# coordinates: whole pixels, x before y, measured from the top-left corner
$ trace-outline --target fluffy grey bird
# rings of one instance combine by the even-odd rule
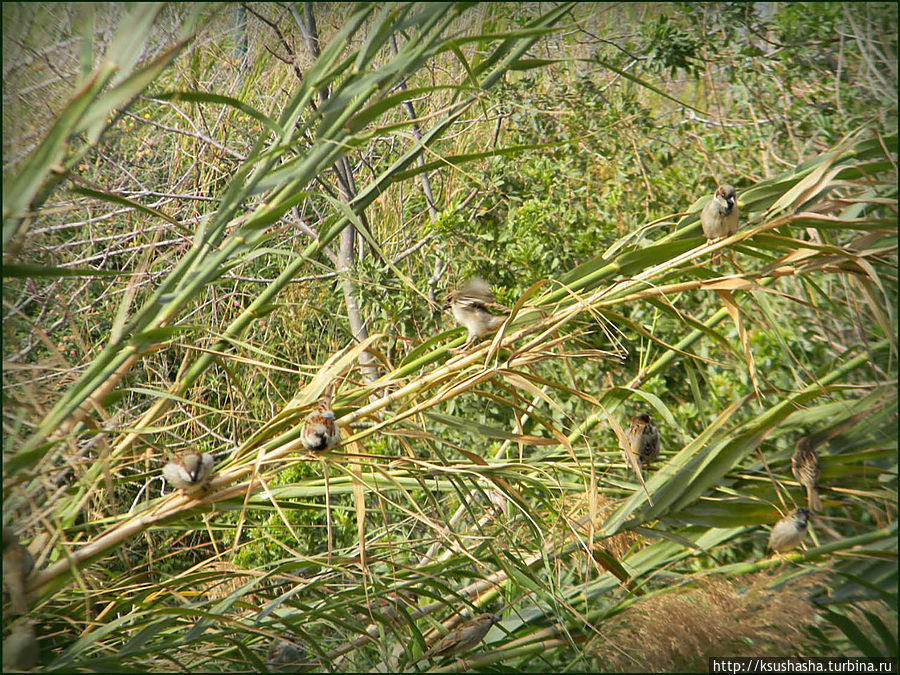
[[[660,449],[660,438],[659,433],[648,413],[642,412],[633,416],[630,428],[626,434],[630,443],[630,451],[638,456],[642,464],[648,464],[654,461],[659,457]],[[625,462],[629,464],[627,456]]]
[[[738,231],[739,210],[736,203],[736,189],[730,185],[721,185],[715,192],[712,199],[704,206],[700,218],[703,231],[708,240],[716,239],[732,235]]]
[[[305,652],[291,642],[280,638],[277,638],[272,641],[267,654],[266,665],[268,669],[280,672],[296,672],[296,668],[301,665],[307,665],[308,660]]]
[[[478,339],[499,329],[509,315],[509,310],[505,307],[496,303],[495,298],[487,282],[479,277],[473,277],[464,283],[459,289],[449,292],[446,297],[445,308],[450,308],[456,321],[468,330],[468,336],[466,342],[459,347],[449,350],[455,352],[464,350]]]
[[[8,637],[3,641],[2,650],[2,663],[5,670],[30,670],[37,665],[39,658],[39,648],[34,629],[34,622],[29,619],[20,619],[13,627]]]
[[[807,532],[810,513],[807,508],[799,508],[777,522],[771,531],[768,543],[768,549],[775,552],[785,552],[797,547],[801,543]]]
[[[213,455],[206,453],[201,453],[194,451],[190,451],[178,455],[165,465],[162,472],[167,482],[175,488],[179,488],[186,491],[205,484],[210,477],[214,463]]]
[[[817,485],[820,474],[820,460],[817,452],[811,445],[809,437],[802,437],[797,443],[795,451],[792,457],[792,473],[800,484],[806,489],[809,509],[813,511],[822,511],[822,504],[817,489]]]
[[[19,543],[17,537],[10,528],[4,528],[2,537],[3,545],[2,553],[3,567],[3,581],[10,594],[11,609],[13,614],[20,615],[26,614],[28,609],[27,602],[26,581],[34,567],[34,559],[26,547]]]
[[[458,654],[471,649],[480,643],[486,635],[493,624],[499,622],[500,618],[496,615],[491,613],[483,613],[464,623],[448,633],[414,663],[427,659],[431,659]]]

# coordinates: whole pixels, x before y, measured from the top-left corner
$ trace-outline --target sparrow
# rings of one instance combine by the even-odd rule
[[[810,514],[809,510],[805,508],[799,508],[776,523],[770,533],[767,549],[776,552],[783,552],[788,551],[798,546],[806,534],[808,526],[808,521]]]
[[[486,492],[488,498],[495,510],[506,517],[509,517],[509,501],[506,495],[502,491],[495,489],[488,489]]]
[[[2,649],[2,662],[4,671],[11,670],[30,670],[37,665],[39,658],[39,648],[35,634],[33,621],[29,619],[21,619],[14,625],[10,634],[3,642]]]
[[[738,228],[739,209],[736,204],[736,189],[730,185],[722,185],[717,189],[712,198],[703,208],[700,218],[703,232],[709,241],[734,234]]]
[[[401,604],[409,606],[416,606],[418,601],[418,597],[416,593],[406,588],[402,588],[395,591],[390,592],[384,596],[379,598],[375,598],[371,604],[373,609],[389,609]]]
[[[649,414],[643,412],[633,416],[630,428],[626,434],[630,444],[630,451],[639,457],[642,464],[648,464],[654,461],[659,457],[660,449],[660,437],[657,429],[654,425]],[[625,463],[629,463],[627,455]]]
[[[163,469],[163,475],[169,484],[176,488],[187,490],[205,484],[209,478],[214,464],[213,456],[209,453],[201,453],[194,451],[190,451],[177,456],[166,464]]]
[[[280,672],[294,672],[297,666],[302,664],[306,666],[307,660],[306,654],[292,642],[279,638],[274,638],[267,653],[266,664],[268,669]]]
[[[2,538],[3,542],[2,558],[3,562],[3,579],[10,594],[12,614],[21,615],[27,613],[28,607],[27,602],[26,581],[34,566],[34,559],[26,547],[18,542],[16,535],[9,529],[4,529]]]
[[[451,309],[454,317],[458,323],[467,328],[468,336],[464,344],[449,351],[458,352],[464,350],[478,339],[499,329],[510,314],[508,309],[496,303],[495,298],[487,282],[483,279],[476,276],[468,280],[458,289],[447,294],[444,309]]]
[[[380,614],[388,620],[394,620],[401,617],[401,612],[400,607],[405,606],[411,609],[417,609],[418,597],[416,594],[408,589],[398,589],[397,591],[388,593],[384,596],[372,599],[365,607],[365,611],[357,612],[356,615],[360,620],[369,620],[370,616],[369,612]]]
[[[418,659],[414,663],[424,660],[457,654],[468,650],[479,644],[486,635],[493,624],[499,622],[500,618],[496,615],[491,613],[484,613],[462,624],[446,635]]]
[[[301,434],[301,442],[308,451],[323,451],[330,450],[341,441],[340,430],[335,423],[335,416],[331,406],[334,384],[332,383],[323,392],[317,400],[316,409],[306,417]]]
[[[817,491],[817,484],[820,474],[820,460],[817,452],[811,445],[809,437],[805,436],[798,441],[791,462],[793,475],[802,486],[806,488],[809,510],[814,511],[822,511],[822,504]]]

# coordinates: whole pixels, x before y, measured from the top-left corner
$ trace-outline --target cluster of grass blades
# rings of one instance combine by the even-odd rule
[[[785,279],[813,284],[831,269],[877,289],[887,282],[866,259],[893,254],[882,245],[893,224],[862,214],[852,219],[861,230],[845,245],[816,244],[793,237],[797,222],[832,232],[835,218],[818,213],[831,205],[826,197],[805,204],[776,199],[760,185],[760,200],[742,204],[750,222],[730,243],[758,259],[758,268],[718,275],[691,260],[713,250],[691,234],[697,219],[687,215],[668,241],[621,253],[603,266],[609,276],[598,279],[599,258],[574,271],[563,286],[547,283],[527,294],[523,304],[541,311],[514,315],[507,328],[463,354],[447,358],[451,336],[385,373],[378,382],[347,385],[334,402],[347,440],[321,460],[331,475],[273,487],[274,476],[285,464],[309,462],[298,441],[300,421],[325,384],[352,365],[363,348],[376,353],[380,336],[336,354],[285,410],[237,448],[219,468],[208,495],[198,499],[175,494],[112,520],[105,530],[35,576],[32,589],[39,592],[138,533],[165,523],[193,527],[199,511],[214,536],[216,512],[239,511],[232,551],[241,544],[243,519],[256,509],[276,508],[287,532],[293,528],[284,510],[308,508],[316,500],[352,494],[359,539],[354,547],[305,556],[283,544],[285,560],[267,565],[223,600],[188,601],[176,614],[253,622],[245,628],[250,646],[289,627],[304,643],[324,646],[311,662],[337,667],[364,645],[366,657],[397,667],[424,651],[425,639],[408,640],[426,628],[415,617],[443,614],[449,605],[503,606],[512,609],[488,637],[490,653],[472,658],[470,666],[529,659],[539,652],[581,644],[593,628],[638,602],[650,587],[655,595],[710,574],[731,578],[779,568],[780,559],[728,563],[716,555],[742,539],[764,543],[759,525],[773,521],[801,497],[787,470],[790,453],[773,441],[814,424],[835,430],[834,455],[822,457],[826,505],[853,514],[862,504],[880,511],[882,526],[835,539],[814,527],[812,546],[789,558],[856,579],[884,578],[885,556],[895,557],[896,520],[879,506],[896,500],[896,485],[888,466],[878,469],[895,441],[887,431],[896,412],[896,388],[873,375],[889,371],[897,348],[890,333],[810,372],[810,384],[798,391],[781,391],[754,377],[748,341],[728,337],[756,328],[760,317],[778,317],[758,296],[766,293],[792,299],[779,285]],[[612,335],[622,303],[656,300],[661,311],[679,315],[671,294],[692,288],[727,295],[731,304],[685,323],[686,335],[680,345],[669,345],[628,384],[589,392],[543,378],[536,365],[558,359],[576,369],[580,359],[617,359],[615,341],[607,353],[568,348],[579,336],[569,332],[572,321],[587,314]],[[751,387],[700,434],[680,444],[679,424],[662,400],[639,389],[640,381],[677,359],[694,359],[698,340],[724,345],[730,359],[748,372]],[[647,494],[622,472],[610,469],[616,438],[603,422],[617,417],[634,396],[656,412],[668,441],[662,465],[647,478]],[[517,411],[513,428],[492,427],[438,412],[448,401],[472,394]],[[883,161],[879,143],[861,142],[845,153],[844,173],[866,174],[859,191],[872,191],[871,170]],[[419,595],[418,609],[357,617],[360,608],[398,588],[409,588]],[[224,578],[199,566],[165,582],[175,598]],[[590,414],[561,426],[550,413],[564,395],[576,395]],[[159,644],[178,623],[148,611],[147,644]],[[212,631],[215,621],[205,618],[177,643],[202,652],[201,625]],[[54,667],[101,663],[73,645]],[[386,433],[406,454],[374,454],[367,447]],[[447,444],[448,428],[480,440],[480,448]],[[120,629],[111,623],[89,634],[98,642],[139,618],[131,613]],[[280,588],[261,610],[243,597]],[[582,495],[575,509],[560,509],[559,498]],[[507,516],[494,509],[489,493],[503,495]],[[805,179],[800,171],[792,183],[779,179],[784,195]],[[163,590],[154,584],[147,589],[149,607]],[[216,659],[248,658],[253,649],[239,649],[241,657],[218,653]],[[524,418],[536,420],[539,431],[523,433]],[[780,204],[781,211],[754,209],[755,204]],[[872,330],[891,327],[882,315]],[[839,615],[831,611],[829,620],[840,628]],[[434,450],[423,458],[419,443]],[[735,415],[750,405],[754,415]],[[622,267],[644,271],[625,276]],[[757,302],[769,311],[752,312]],[[616,545],[630,533],[630,544]]]
[[[209,407],[197,393],[213,365],[234,375],[247,328],[349,223],[378,248],[360,215],[387,187],[415,175],[412,164],[511,67],[534,67],[521,59],[533,42],[565,18],[569,4],[551,10],[521,29],[471,38],[490,51],[469,64],[448,31],[467,5],[357,5],[276,118],[249,110],[268,129],[218,198],[218,207],[190,237],[191,247],[137,310],[126,292],[109,343],[4,460],[5,515],[34,510],[45,533],[29,588],[50,670],[264,670],[269,641],[287,637],[303,647],[303,669],[324,670],[527,668],[642,668],[658,662],[696,668],[728,631],[730,654],[797,645],[811,651],[897,655],[886,606],[896,619],[896,138],[855,134],[811,161],[741,193],[742,229],[711,246],[699,234],[699,203],[663,222],[648,223],[639,245],[632,234],[558,279],[546,279],[526,290],[499,333],[456,356],[446,349],[462,342],[458,329],[442,332],[392,363],[380,333],[333,353],[271,418],[241,422],[250,432],[216,449],[219,463],[208,492],[153,496],[149,487],[128,505],[115,498],[124,483],[155,480],[155,470],[134,473],[133,447],[163,431],[173,407]],[[144,357],[192,335],[182,316],[224,271],[256,255],[271,225],[310,194],[312,181],[351,149],[382,132],[381,116],[421,92],[388,93],[441,53],[462,60],[466,74],[447,109],[401,160],[363,186],[353,203],[338,203],[319,236],[181,371],[169,390],[131,387],[127,378]],[[101,132],[102,121],[144,89],[177,52],[142,68],[124,45],[100,70],[64,113],[48,138],[4,191],[4,245],[15,246],[29,220]],[[805,551],[764,559],[765,528],[803,499],[789,469],[793,438],[814,428],[822,437],[824,515],[813,523]],[[757,365],[754,334],[786,335],[798,314],[813,323],[822,314],[862,329],[857,343],[832,340],[827,361],[813,364],[779,343],[797,377],[786,387]],[[642,487],[621,464],[615,427],[636,407],[651,410],[663,433],[663,456]],[[333,405],[345,439],[337,450],[315,458],[301,449],[300,423],[323,388],[336,378],[342,382]],[[446,661],[413,663],[462,617],[484,611],[501,614],[479,650]],[[51,497],[41,482],[42,467],[65,463],[79,438],[108,436],[102,456],[76,481]],[[644,388],[647,381],[678,368],[687,371],[704,424],[698,432],[680,421],[673,402]],[[677,614],[685,621],[662,635],[686,648],[639,657],[626,637]],[[115,407],[122,386],[149,395],[152,404],[103,428],[91,412]],[[578,376],[581,363],[607,364],[611,371],[637,351],[641,362],[630,380],[597,383]],[[744,387],[719,406],[708,400],[708,364],[737,372]],[[677,344],[628,317],[637,302],[681,328]],[[228,97],[178,91],[169,99],[247,107]],[[147,538],[154,565],[132,564],[128,548],[135,537]],[[134,7],[134,47],[146,36],[154,9]],[[370,382],[354,366],[364,351],[376,359],[382,375]],[[234,566],[244,546],[274,553],[254,566]],[[403,31],[418,35],[380,63],[392,36]],[[4,272],[25,279],[38,273],[24,264]],[[310,114],[310,101],[329,86],[331,94]],[[176,537],[170,548],[155,549],[164,536]],[[113,505],[96,516],[95,500]]]

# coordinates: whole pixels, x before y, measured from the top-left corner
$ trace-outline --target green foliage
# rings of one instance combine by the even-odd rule
[[[836,28],[844,24],[845,20],[844,9],[839,2],[814,2],[804,7],[788,6],[773,17],[773,24],[783,42],[791,45],[813,41],[832,41],[835,34]],[[879,9],[884,10],[889,10],[889,3],[882,3]]]
[[[896,398],[896,99],[896,73],[882,57],[896,53],[896,6],[823,4],[780,6],[771,18],[742,3],[548,8],[426,3],[419,5],[314,5],[321,57],[308,55],[290,7],[247,5],[247,62],[237,59],[234,13],[203,10],[203,31],[170,54],[123,69],[149,77],[124,83],[102,78],[37,116],[11,96],[5,131],[29,112],[49,143],[6,165],[4,185],[20,191],[4,216],[5,262],[120,272],[119,276],[17,274],[4,283],[4,522],[40,555],[29,612],[40,628],[41,667],[51,670],[263,670],[271,638],[290,638],[306,650],[300,670],[381,671],[426,669],[630,670],[696,667],[716,645],[709,635],[735,635],[735,653],[786,653],[785,637],[817,654],[896,654],[897,403]],[[768,526],[807,498],[788,468],[795,443],[808,434],[819,444],[825,514],[813,520],[804,550],[781,560],[764,557]],[[489,280],[499,302],[513,308],[529,289],[516,321],[457,356],[445,350],[464,333],[438,308],[446,291],[475,273]],[[412,663],[466,612],[496,611],[503,619],[464,660]],[[187,448],[215,454],[218,480],[209,492],[184,498],[161,489],[161,461]],[[714,253],[701,240],[696,213],[718,183],[737,185],[742,216],[740,233]],[[663,436],[662,458],[638,481],[623,461],[616,429],[641,409],[651,413]],[[303,451],[296,438],[322,387],[333,379],[344,445],[319,457]],[[185,9],[139,10],[142,42],[118,47],[125,58],[179,30]],[[621,650],[627,664],[596,647],[593,635],[647,638],[649,615],[671,649]],[[26,91],[45,63],[12,63],[9,86]],[[127,38],[134,28],[110,7],[87,29],[100,40],[107,19]],[[53,14],[4,5],[4,20],[33,16],[23,43]],[[345,291],[356,299],[369,339],[351,327]],[[360,343],[376,358],[379,380],[359,365]],[[883,9],[884,32],[854,33]],[[354,249],[345,257],[340,233],[352,226]],[[417,593],[398,603],[399,588]]]
[[[661,15],[654,20],[648,21],[645,27],[647,34],[647,44],[645,50],[648,68],[652,71],[660,71],[669,70],[670,76],[674,77],[679,68],[694,76],[700,70],[698,60],[700,44],[697,38],[665,15]]]

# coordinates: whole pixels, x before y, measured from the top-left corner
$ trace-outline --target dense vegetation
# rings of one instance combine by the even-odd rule
[[[271,639],[284,637],[303,649],[301,670],[704,670],[711,655],[897,655],[897,6],[893,3],[519,5],[510,3],[157,5],[107,6],[5,3],[4,18],[4,254],[3,523],[35,556],[27,613],[39,640],[41,668],[52,670],[263,670]],[[770,526],[807,500],[790,467],[799,438],[809,437],[821,456],[823,511],[813,517],[803,548],[782,557],[765,555]],[[445,293],[472,275],[484,276],[514,316],[499,333],[456,355],[465,333],[442,308]],[[314,457],[297,443],[303,420],[331,381],[344,441],[336,451]],[[160,467],[187,449],[212,453],[218,466],[209,492],[186,496],[163,486]],[[649,411],[662,435],[662,458],[637,481],[619,450],[632,414]],[[487,610],[501,615],[479,649],[434,662],[415,660],[460,620]],[[723,182],[737,187],[742,229],[710,246],[700,232],[699,210]],[[16,623],[4,596],[5,636]]]

